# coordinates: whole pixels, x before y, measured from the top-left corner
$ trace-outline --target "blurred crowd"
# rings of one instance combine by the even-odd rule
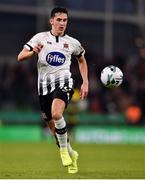
[[[140,50],[140,57],[125,57],[119,54],[111,60],[103,58],[91,53],[86,53],[86,58],[88,62],[89,72],[89,77],[90,85],[89,94],[87,100],[87,111],[93,113],[117,113],[119,112],[124,113],[131,121],[143,123],[145,120],[145,63],[144,50]],[[34,110],[39,110],[39,106],[37,92],[37,75],[36,60],[34,59],[21,63],[17,62],[16,59],[11,60],[7,59],[0,62],[0,106],[1,110],[14,109],[20,109],[27,110],[25,109]],[[124,75],[124,79],[122,84],[119,88],[109,89],[104,87],[100,81],[100,74],[103,68],[108,65],[113,65],[117,66],[122,70]],[[81,77],[75,63],[77,63],[76,60],[72,64],[72,72],[76,83],[74,88],[79,89],[81,82]]]
[[[0,90],[0,104],[1,110],[14,109],[21,109],[25,110],[28,109],[35,109],[39,108],[38,104],[37,91],[37,73],[36,64],[35,60],[33,60],[21,63],[18,63],[16,59],[4,59],[7,61],[1,61],[0,66],[0,85],[1,83]]]
[[[103,60],[105,59],[98,57],[96,60],[96,64],[93,58],[92,66],[90,66],[90,92],[89,96],[90,106],[90,111],[102,113],[102,112],[107,113],[115,113],[119,112],[124,113],[131,123],[141,123],[145,121],[145,72],[145,57],[140,50],[139,55],[139,57],[125,57],[119,54],[116,56],[111,60]],[[103,86],[100,81],[100,75],[103,68],[108,65],[113,65],[117,66],[122,70],[124,75],[123,82],[121,86],[117,88],[109,89]]]

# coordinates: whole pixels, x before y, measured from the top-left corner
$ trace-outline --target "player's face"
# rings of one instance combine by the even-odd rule
[[[66,29],[67,24],[68,20],[68,18],[67,14],[63,13],[56,13],[54,17],[50,19],[50,23],[52,27],[52,33],[57,36],[58,35],[63,35]]]

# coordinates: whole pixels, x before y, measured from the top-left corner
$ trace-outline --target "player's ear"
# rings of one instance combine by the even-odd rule
[[[53,19],[51,18],[50,17],[49,22],[52,26],[53,24]]]

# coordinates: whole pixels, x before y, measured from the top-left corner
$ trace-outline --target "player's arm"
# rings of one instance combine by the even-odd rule
[[[24,48],[23,48],[21,52],[19,54],[17,58],[18,61],[22,61],[27,59],[33,56],[34,55],[34,51],[29,51],[28,49]]]
[[[18,61],[22,61],[28,59],[34,55],[34,54],[38,54],[41,50],[43,47],[41,44],[39,44],[33,48],[28,49],[24,47],[20,53],[19,52],[18,58],[17,56]]]
[[[78,60],[80,73],[82,77],[83,82],[81,86],[80,93],[80,98],[83,99],[88,95],[88,88],[89,84],[88,79],[88,69],[86,60],[83,54],[81,57],[77,58]]]

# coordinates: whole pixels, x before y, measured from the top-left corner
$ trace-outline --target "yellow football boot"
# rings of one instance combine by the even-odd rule
[[[78,167],[77,163],[78,157],[79,156],[77,152],[73,150],[71,158],[72,160],[72,164],[68,166],[68,173],[73,174],[78,172]]]
[[[60,154],[63,166],[68,166],[72,164],[72,160],[68,152],[67,146],[66,148],[60,148]]]

